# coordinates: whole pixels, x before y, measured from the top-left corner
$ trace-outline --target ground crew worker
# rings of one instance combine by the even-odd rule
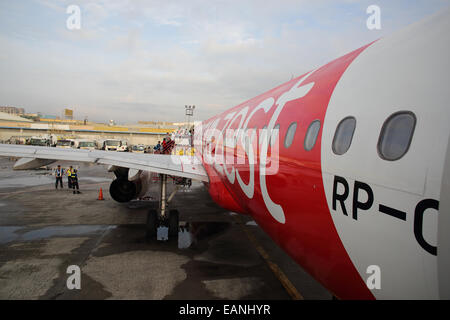
[[[55,173],[56,180],[55,185],[55,189],[59,188],[58,187],[58,181],[60,184],[61,189],[63,188],[62,177],[64,173],[64,170],[62,169],[60,165],[58,165],[56,170]]]
[[[161,148],[161,144],[159,140],[158,143],[154,148],[154,153],[159,153]]]
[[[165,144],[163,140],[163,154],[171,154],[172,150],[173,149],[175,145],[175,141],[170,139],[171,138],[165,138]]]
[[[74,170],[71,173],[71,181],[73,189],[73,194],[78,193],[76,194],[80,194],[78,182],[77,170],[76,169],[72,169]],[[78,190],[76,191],[75,192],[75,187]]]
[[[68,180],[68,188],[71,189],[72,187],[71,179],[71,175],[73,170],[73,168],[71,165],[70,168],[66,171]]]

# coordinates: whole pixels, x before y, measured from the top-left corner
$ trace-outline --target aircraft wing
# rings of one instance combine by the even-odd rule
[[[188,156],[134,153],[96,150],[66,149],[62,148],[21,145],[0,144],[0,156],[14,157],[21,158],[14,166],[15,170],[28,169],[45,164],[58,160],[74,161],[96,163],[147,171],[183,177],[208,182],[209,178],[200,160],[193,156]],[[45,163],[34,161],[37,160],[50,160]],[[33,163],[42,163],[33,167]]]

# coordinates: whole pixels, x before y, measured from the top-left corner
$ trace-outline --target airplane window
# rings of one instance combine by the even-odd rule
[[[310,125],[307,131],[304,142],[304,147],[306,151],[310,151],[314,146],[316,142],[319,132],[320,128],[320,124],[321,125],[319,120],[314,120]]]
[[[403,112],[395,113],[388,118],[383,125],[378,142],[378,152],[381,158],[386,160],[393,161],[397,160],[404,156],[408,150],[413,136],[416,122],[416,117],[412,112]]]
[[[292,122],[289,126],[285,137],[284,144],[285,148],[289,148],[291,145],[293,141],[295,134],[297,126],[297,124],[296,122]]]
[[[353,117],[346,117],[338,124],[333,140],[332,149],[334,153],[338,155],[342,155],[347,152],[351,144],[354,133],[356,126],[356,119]]]
[[[274,129],[273,129],[270,142],[270,145],[272,148],[275,142],[278,138],[279,128],[280,130],[280,124],[276,124],[278,125],[275,125]]]

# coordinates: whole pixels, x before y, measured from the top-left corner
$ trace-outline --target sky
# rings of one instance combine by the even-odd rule
[[[187,1],[119,0],[78,1],[74,0],[0,0],[0,105],[23,107],[26,111],[61,116],[64,107],[74,109],[74,118],[103,122],[114,120],[120,124],[142,121],[186,121],[184,105],[195,105],[194,120],[204,120],[364,45],[450,6],[450,0],[392,0],[388,1],[322,0],[191,0]],[[366,23],[370,15],[366,11],[371,4],[380,7],[381,30],[368,30]],[[68,29],[67,22],[74,12],[66,13],[71,4],[80,7],[80,29]]]

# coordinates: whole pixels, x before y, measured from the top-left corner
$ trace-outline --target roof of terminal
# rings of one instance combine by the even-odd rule
[[[33,122],[32,120],[28,119],[15,115],[13,115],[8,113],[0,112],[0,120],[12,121],[29,122]]]

